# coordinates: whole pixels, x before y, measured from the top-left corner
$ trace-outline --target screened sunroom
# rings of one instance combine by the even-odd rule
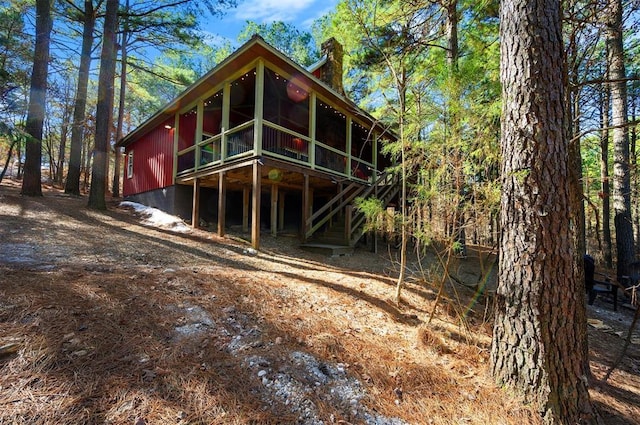
[[[257,36],[249,41],[119,143],[125,147],[125,169],[129,170],[122,190],[128,198],[149,204],[154,204],[190,220],[194,227],[213,223],[221,236],[230,225],[240,225],[243,231],[251,231],[252,246],[259,246],[260,228],[269,228],[273,235],[291,228],[307,241],[321,230],[343,220],[345,244],[357,243],[362,223],[346,213],[356,196],[375,194],[382,185],[390,186],[383,173],[390,161],[378,153],[385,140],[394,138],[383,126],[345,97],[341,85],[341,48],[334,40],[326,46],[325,57],[310,69],[305,70]]]

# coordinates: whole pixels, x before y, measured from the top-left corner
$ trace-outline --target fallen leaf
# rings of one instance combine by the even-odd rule
[[[611,327],[605,324],[600,320],[596,319],[588,319],[588,324],[593,327],[600,330],[606,330],[611,329]]]
[[[9,355],[17,353],[17,352],[19,348],[20,347],[18,343],[10,343],[0,347],[0,357]]]

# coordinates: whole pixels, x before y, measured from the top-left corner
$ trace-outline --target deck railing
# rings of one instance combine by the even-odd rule
[[[310,139],[306,136],[272,123],[265,121],[263,125],[263,137],[262,146],[264,153],[270,156],[283,159],[294,162],[300,162],[306,164],[310,164],[309,148],[310,144]]]
[[[349,156],[346,152],[318,141],[313,141],[309,137],[268,121],[263,121],[262,134],[262,154],[341,176],[372,183],[375,176],[373,163]],[[253,154],[257,154],[254,144],[254,132],[255,120],[251,120],[236,127],[206,139],[177,153],[177,174],[182,175],[215,166],[228,160],[238,159]]]
[[[240,158],[244,156],[249,156],[254,150],[254,119],[241,125],[217,135],[208,138],[197,144],[182,150],[177,153],[177,175],[185,174],[214,166],[227,160]]]
[[[322,169],[343,175],[348,175],[348,166],[347,168],[348,157],[346,153],[340,150],[322,143],[316,141],[315,146],[315,164],[317,168]]]
[[[225,133],[226,135],[226,155],[224,155],[224,159],[230,159],[246,155],[254,151],[254,122],[250,121],[239,126]]]
[[[200,153],[200,160],[199,162],[200,166],[207,166],[219,163],[221,159],[221,143],[222,135],[220,134],[213,137],[209,138],[205,140],[199,145]]]

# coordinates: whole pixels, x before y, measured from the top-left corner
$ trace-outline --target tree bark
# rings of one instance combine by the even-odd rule
[[[548,424],[595,423],[595,417],[587,389],[584,353],[586,310],[584,300],[584,284],[579,280],[574,268],[574,253],[570,228],[571,208],[569,192],[568,146],[566,130],[563,41],[561,31],[561,12],[559,0],[503,0],[501,8],[501,73],[503,105],[502,122],[502,175],[500,264],[491,359],[492,371],[498,382],[522,393],[527,401],[537,406],[543,422]]]
[[[26,120],[25,130],[28,135],[26,143],[25,156],[24,175],[21,193],[28,196],[42,196],[41,179],[42,139],[46,96],[49,54],[50,36],[52,28],[51,5],[51,0],[36,0],[36,36],[33,68],[31,78],[31,84],[27,119]]]
[[[613,267],[611,226],[610,219],[611,212],[610,199],[609,152],[609,114],[610,90],[609,86],[606,82],[603,87],[602,99],[600,103],[601,124],[600,141],[600,146],[601,150],[600,155],[601,189],[602,205],[602,222],[604,246],[604,251],[603,253],[605,265],[609,268]]]
[[[12,140],[8,151],[7,158],[5,162],[2,170],[0,173],[0,183],[2,182],[11,159],[14,147],[18,144],[18,139],[14,137],[13,136],[13,140]]]
[[[124,111],[127,80],[127,53],[129,32],[128,29],[128,16],[125,15],[122,27],[121,44],[121,62],[120,79],[119,102],[118,114],[115,139],[116,143],[122,138],[123,134]],[[115,198],[120,196],[120,173],[121,155],[119,147],[114,146],[114,172],[112,184],[112,194]],[[126,0],[125,10],[129,13],[129,0]]]
[[[82,163],[82,155],[85,120],[89,75],[91,60],[91,55],[93,44],[93,34],[96,18],[92,0],[85,0],[85,4],[83,28],[83,36],[74,109],[69,162],[69,167],[65,187],[65,193],[76,195],[80,195],[80,182]]]
[[[568,100],[569,119],[566,121],[574,125],[569,127],[570,131],[568,139],[570,140],[568,147],[569,165],[569,182],[570,186],[571,218],[573,231],[574,249],[576,257],[576,268],[581,278],[583,269],[581,260],[586,252],[586,235],[584,199],[584,191],[580,139],[572,137],[580,133],[580,121],[574,117],[580,116],[580,98],[581,94],[580,89],[576,89]]]
[[[57,171],[54,179],[57,184],[61,185],[63,181],[64,168],[66,153],[67,142],[68,138],[69,122],[72,114],[72,110],[70,98],[70,93],[71,89],[69,84],[65,85],[65,105],[63,109],[63,117],[61,125],[60,137],[60,141],[57,161],[56,162],[56,167]]]
[[[606,41],[608,53],[609,76],[615,81],[611,83],[611,109],[612,113],[614,162],[613,167],[613,201],[617,256],[617,276],[628,275],[628,265],[633,262],[635,257],[631,211],[630,163],[628,129],[626,125],[628,121],[627,114],[627,93],[625,80],[626,76],[624,58],[622,18],[622,0],[609,0],[606,23]]]
[[[103,41],[98,88],[98,96],[96,112],[96,131],[91,182],[88,206],[95,209],[106,210],[105,194],[108,165],[108,149],[110,141],[113,113],[116,47],[117,15],[119,0],[107,0],[105,16]]]
[[[572,63],[571,70],[567,76],[567,81],[572,81],[573,90],[567,90],[566,107],[567,117],[565,121],[568,132],[568,155],[570,215],[574,254],[573,265],[575,278],[580,282],[584,282],[584,256],[587,252],[586,237],[585,212],[584,199],[585,199],[580,138],[575,136],[581,133],[579,116],[581,116],[581,102],[582,88],[576,84],[579,77],[579,63],[574,55],[570,60],[565,61],[565,63]],[[590,381],[592,377],[589,361],[589,349],[587,333],[587,324],[586,319],[581,325],[580,333],[584,334],[578,337],[583,343],[582,353],[583,367],[586,376]],[[569,44],[569,55],[577,50],[577,43],[572,33]]]
[[[459,55],[458,34],[458,0],[447,0],[443,6],[446,12],[445,30],[447,41],[447,64],[449,76],[449,102],[447,114],[449,117],[450,133],[453,144],[452,158],[453,162],[453,182],[457,201],[457,205],[453,214],[452,231],[456,253],[461,256],[466,256],[466,238],[465,221],[466,187],[463,166],[463,159],[461,146],[462,142],[462,132],[460,116],[460,109],[461,97],[458,70]]]
[[[632,198],[635,202],[634,221],[634,231],[635,251],[640,247],[640,202],[638,202],[640,181],[637,167],[638,163],[637,152],[637,126],[631,127],[630,140],[630,155],[633,186]],[[636,107],[637,103],[637,94],[636,83],[635,80],[632,84],[630,105],[631,107],[630,118],[631,116],[631,122],[635,122],[637,115]]]

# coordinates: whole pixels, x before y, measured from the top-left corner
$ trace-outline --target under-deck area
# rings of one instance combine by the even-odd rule
[[[180,177],[178,184],[193,186],[192,222],[194,226],[205,226],[215,230],[222,237],[227,227],[240,226],[243,232],[250,232],[252,245],[257,248],[260,243],[260,231],[268,231],[275,236],[282,232],[298,235],[303,242],[320,230],[325,230],[340,221],[344,234],[337,243],[348,246],[350,239],[344,217],[351,211],[351,204],[356,195],[374,187],[368,183],[343,179],[329,173],[310,169],[281,160],[263,156],[247,158]]]

